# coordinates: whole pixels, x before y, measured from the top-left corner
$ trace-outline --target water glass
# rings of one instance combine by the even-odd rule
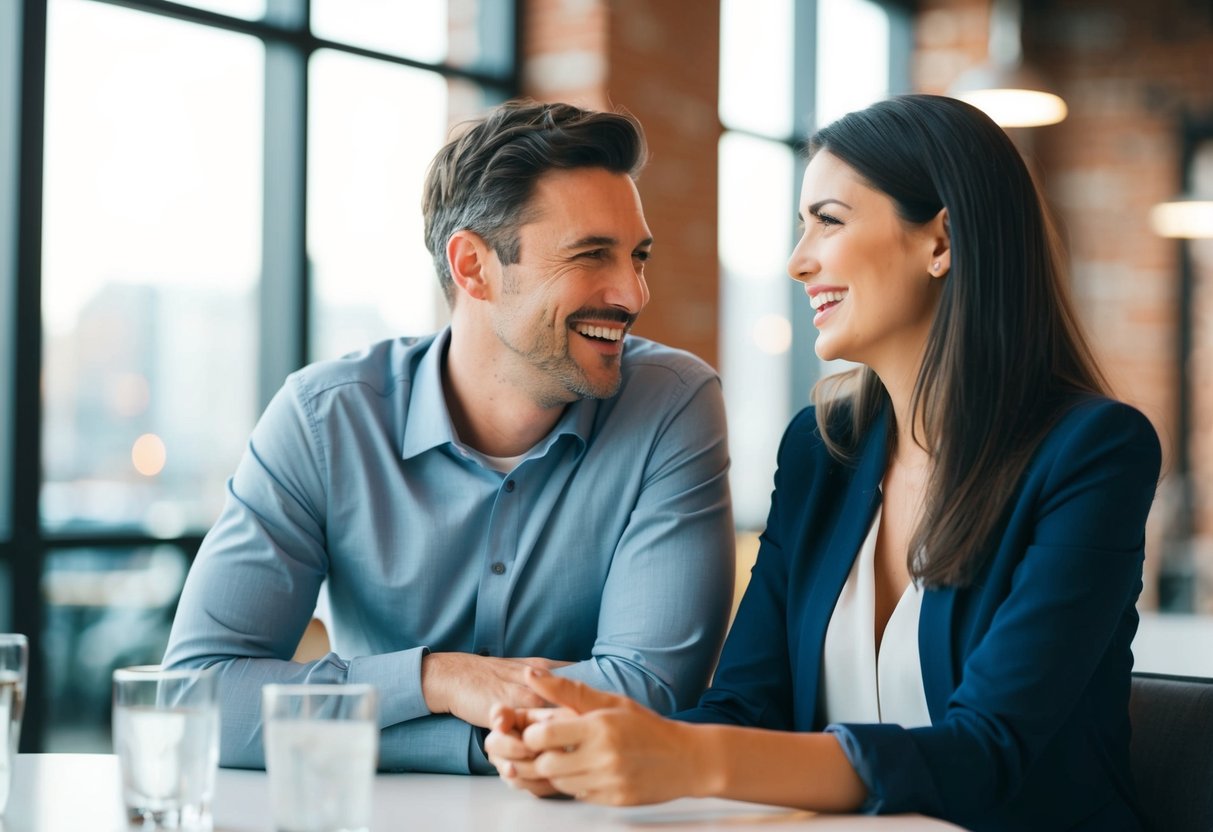
[[[331,685],[269,685],[263,687],[263,719],[265,752],[276,832],[365,832],[371,826],[372,792],[378,754],[377,693],[373,686],[365,684]]]
[[[26,637],[20,634],[0,634],[0,815],[5,811],[9,794],[12,769],[18,749],[25,698],[28,662],[28,643]]]
[[[117,669],[113,675],[113,740],[121,770],[123,795],[130,822],[142,824],[144,829],[208,830],[212,827],[211,808],[219,750],[219,718],[215,672],[207,670],[162,670],[158,665]]]

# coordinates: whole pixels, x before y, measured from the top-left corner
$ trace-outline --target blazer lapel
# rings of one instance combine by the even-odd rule
[[[863,442],[858,463],[850,482],[829,542],[823,554],[807,561],[817,560],[818,566],[812,573],[800,643],[800,666],[804,673],[804,691],[812,691],[812,699],[801,698],[804,704],[811,704],[813,710],[800,715],[805,721],[812,721],[816,710],[820,680],[820,666],[826,631],[836,603],[869,528],[880,499],[879,487],[886,463],[887,409],[873,424]],[[810,531],[801,544],[807,551],[819,544]]]
[[[944,717],[948,700],[958,684],[953,673],[953,615],[957,590],[954,586],[925,590],[922,599],[920,613],[918,637],[919,657],[925,696],[932,723],[937,725]]]

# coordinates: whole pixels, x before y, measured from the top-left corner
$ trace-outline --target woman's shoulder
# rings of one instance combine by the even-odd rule
[[[1122,401],[1095,394],[1074,394],[1062,400],[1055,412],[1056,416],[1041,445],[1038,460],[1087,460],[1112,455],[1122,459],[1132,459],[1145,468],[1152,468],[1156,473],[1161,463],[1161,448],[1156,430],[1149,418],[1136,408]]]
[[[879,413],[870,421],[863,436],[855,436],[856,424],[853,400],[839,400],[825,405],[818,404],[805,407],[796,414],[788,425],[781,443],[779,455],[781,465],[797,462],[819,461],[850,465],[857,462],[867,444],[866,439],[875,431],[884,430],[884,422]]]
[[[1157,434],[1150,420],[1140,410],[1125,402],[1098,394],[1073,394],[1062,399],[1056,411],[1058,416],[1049,434],[1063,436],[1102,430],[1135,435],[1139,438],[1153,438],[1157,443]]]

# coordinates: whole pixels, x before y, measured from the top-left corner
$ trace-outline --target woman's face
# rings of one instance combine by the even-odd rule
[[[804,176],[800,205],[803,233],[792,254],[788,267],[791,278],[803,282],[815,312],[814,324],[819,330],[815,351],[823,359],[844,359],[864,363],[884,377],[887,372],[912,372],[915,376],[938,303],[945,275],[950,265],[944,212],[921,226],[909,226],[899,217],[892,199],[866,184],[857,172],[824,149],[811,159]]]

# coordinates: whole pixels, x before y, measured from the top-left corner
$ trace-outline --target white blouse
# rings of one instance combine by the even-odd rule
[[[913,579],[899,600],[886,625],[879,652],[875,648],[875,597],[874,560],[881,513],[879,507],[839,597],[828,626],[823,651],[823,713],[826,723],[896,723],[908,728],[931,725],[923,686],[918,647],[918,627],[922,592]]]

